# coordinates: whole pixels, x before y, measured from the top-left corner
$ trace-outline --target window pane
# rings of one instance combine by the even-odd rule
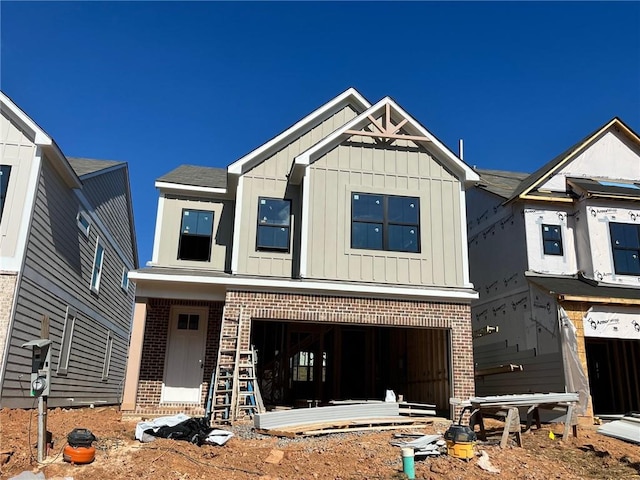
[[[276,227],[260,225],[258,226],[257,241],[257,248],[270,248],[284,250],[288,250],[289,244],[289,227]]]
[[[180,330],[184,330],[188,328],[189,316],[186,314],[179,314],[178,316],[178,320],[177,329]]]
[[[546,240],[561,240],[561,231],[560,226],[554,225],[542,225],[543,239]]]
[[[212,212],[201,211],[197,213],[197,227],[196,234],[206,236],[210,236],[212,232],[213,222],[213,216]]]
[[[409,197],[388,197],[388,222],[393,223],[413,224],[418,225],[418,209],[419,203],[417,198]]]
[[[614,264],[616,273],[623,274],[640,275],[640,250],[614,250]]]
[[[184,234],[195,234],[197,231],[198,215],[194,212],[186,209],[183,213],[181,231]]]
[[[419,236],[417,227],[411,226],[389,225],[388,230],[388,250],[408,252],[419,252]]]
[[[374,223],[367,223],[353,222],[352,229],[352,248],[369,249],[374,249],[381,250],[383,247],[382,224]]]
[[[553,240],[545,240],[544,243],[544,254],[551,255],[562,255],[562,247],[560,242]]]
[[[361,194],[357,193],[352,195],[352,221],[362,221],[383,222],[383,196],[378,195]]]
[[[0,218],[2,217],[2,213],[4,209],[6,194],[8,188],[8,184],[11,170],[11,166],[7,165],[0,165]]]
[[[288,226],[290,225],[290,202],[287,200],[273,199],[259,198],[259,205],[258,213],[259,217],[259,224],[263,225]]]
[[[618,247],[627,248],[640,248],[640,228],[634,224],[628,224],[610,223],[612,241],[614,248]]]
[[[194,315],[189,315],[189,320],[188,329],[191,330],[198,330],[199,322],[199,315],[193,314]]]

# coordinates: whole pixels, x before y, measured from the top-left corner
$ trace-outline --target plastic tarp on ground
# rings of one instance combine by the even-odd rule
[[[224,445],[228,439],[232,437],[233,433],[229,431],[216,429],[212,429],[204,418],[192,418],[182,413],[176,415],[157,418],[153,420],[140,422],[136,425],[135,438],[142,442],[149,442],[153,441],[157,438],[165,438],[177,440],[184,440],[198,445],[207,444]]]

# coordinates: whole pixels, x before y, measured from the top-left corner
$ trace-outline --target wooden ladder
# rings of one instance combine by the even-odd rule
[[[235,408],[233,417],[236,419],[246,416],[252,417],[257,413],[263,413],[265,410],[257,380],[256,371],[256,364],[257,362],[255,349],[253,347],[249,350],[239,351],[234,385],[236,386],[232,402]]]

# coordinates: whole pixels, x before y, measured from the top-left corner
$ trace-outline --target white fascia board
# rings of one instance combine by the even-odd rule
[[[165,196],[161,193],[158,200],[158,206],[156,220],[156,224],[153,247],[152,258],[152,264],[158,264],[159,260],[160,241],[162,233],[162,221],[164,213]]]
[[[475,182],[480,180],[479,175],[412,117],[406,112],[389,97],[386,97],[377,103],[304,152],[297,156],[294,161],[294,168],[300,168],[299,166],[307,166],[313,161],[324,153],[340,140],[345,131],[360,128],[371,121],[367,118],[374,114],[389,104],[395,111],[408,120],[407,125],[402,128],[412,127],[415,132],[429,140],[439,151],[441,151],[450,162],[452,167],[463,174],[463,181],[468,182]]]
[[[277,150],[281,144],[285,142],[290,138],[296,135],[302,130],[309,128],[316,121],[341,103],[348,104],[348,100],[351,100],[365,110],[371,105],[355,88],[350,88],[342,93],[295,124],[280,134],[235,162],[228,166],[227,172],[238,175],[244,173],[244,167],[254,161],[261,156],[273,150]]]
[[[30,133],[33,141],[36,145],[43,146],[52,144],[52,138],[48,135],[24,112],[7,96],[2,92],[0,92],[0,98],[2,106],[2,110],[15,121],[20,124],[22,128]]]
[[[0,102],[2,110],[24,130],[32,136],[35,145],[43,148],[46,153],[51,153],[54,167],[61,175],[65,180],[70,188],[77,188],[81,187],[81,183],[77,175],[60,149],[53,139],[34,121],[4,93],[0,91]]]
[[[159,274],[135,271],[129,273],[129,278],[138,282],[147,282],[191,283],[215,285],[223,285],[227,288],[245,288],[256,290],[272,292],[276,290],[290,292],[348,295],[359,295],[379,297],[390,297],[404,299],[419,299],[435,301],[455,301],[466,302],[479,298],[478,292],[459,289],[431,288],[426,289],[397,287],[393,286],[379,286],[341,282],[299,281],[283,279],[239,277],[234,276],[228,277]],[[137,283],[138,286],[144,283]]]
[[[162,190],[195,193],[218,194],[226,194],[228,189],[224,188],[206,187],[200,186],[179,184],[175,183],[163,182],[155,181],[155,187]]]
[[[232,245],[231,273],[237,273],[238,269],[240,250],[240,236],[241,220],[243,209],[243,184],[244,176],[240,176],[238,180],[236,191],[236,195],[234,215],[234,227]]]
[[[306,277],[307,272],[308,252],[309,231],[310,221],[309,223],[310,201],[310,177],[311,173],[309,169],[303,179],[303,188],[301,228],[300,263],[300,271],[299,273],[302,278]]]

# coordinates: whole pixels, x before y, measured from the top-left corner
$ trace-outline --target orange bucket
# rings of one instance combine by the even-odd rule
[[[87,447],[74,447],[70,445],[66,445],[64,449],[63,454],[63,460],[75,464],[87,464],[92,462],[95,458],[96,448],[91,446]]]

